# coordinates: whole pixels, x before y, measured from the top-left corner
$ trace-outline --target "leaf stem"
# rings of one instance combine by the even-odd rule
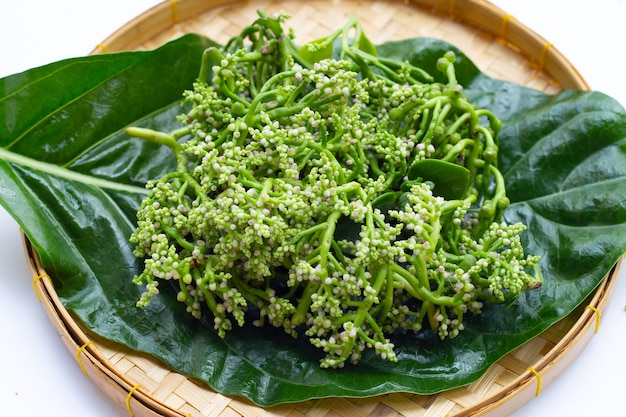
[[[117,182],[73,171],[62,166],[44,162],[12,152],[4,148],[0,148],[0,160],[36,170],[42,172],[58,177],[99,188],[130,193],[131,194],[140,194],[145,195],[150,194],[148,190],[142,187]]]

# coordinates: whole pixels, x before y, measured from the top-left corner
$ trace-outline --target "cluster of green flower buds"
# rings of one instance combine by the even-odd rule
[[[178,299],[198,319],[208,310],[219,336],[250,318],[255,325],[280,327],[293,337],[304,336],[325,353],[321,366],[338,367],[357,362],[365,349],[374,349],[383,359],[396,360],[392,336],[395,331],[436,331],[442,339],[456,336],[463,328],[464,314],[480,314],[484,302],[511,303],[525,290],[541,285],[536,256],[525,256],[519,237],[525,226],[503,224],[499,217],[508,204],[503,179],[497,167],[497,119],[488,110],[475,108],[463,94],[454,74],[454,54],[448,53],[437,64],[449,82],[435,84],[428,74],[410,65],[378,57],[355,20],[327,38],[297,49],[280,24],[287,16],[263,16],[222,49],[212,47],[204,54],[199,80],[184,96],[192,109],[179,119],[185,127],[174,132],[157,132],[132,127],[128,133],[170,146],[177,158],[177,170],[149,184],[151,192],[138,210],[138,226],[130,241],[136,243],[136,255],[145,258],[145,271],[134,280],[147,288],[138,305],[146,305],[158,292],[159,281],[171,281],[178,286]],[[338,38],[341,47],[337,58],[323,56]]]

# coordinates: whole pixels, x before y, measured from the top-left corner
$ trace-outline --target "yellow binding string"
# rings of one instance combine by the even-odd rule
[[[134,392],[140,388],[141,388],[141,385],[139,384],[137,385],[135,385],[129,392],[126,398],[126,401],[125,401],[127,409],[128,412],[131,417],[134,417],[134,414],[130,406],[130,401]]]
[[[531,367],[527,369],[536,376],[538,383],[537,381],[536,397],[538,397],[540,395],[542,386],[542,376],[533,368]]]
[[[76,359],[80,367],[84,374],[88,376],[88,374],[82,362],[81,354],[85,349],[88,345],[93,344],[96,348],[97,346],[91,341],[87,341],[86,343],[81,346],[78,350],[76,354]]]
[[[96,45],[96,47],[101,49],[103,53],[108,53],[109,51],[108,47],[104,44],[100,43]]]
[[[179,17],[178,13],[177,4],[176,0],[170,0],[171,7],[172,11],[172,16],[173,24],[177,24],[179,21]]]
[[[540,59],[539,66],[539,71],[543,71],[546,59],[547,54],[549,49],[553,47],[553,44],[551,43],[546,43],[543,48]]]
[[[499,35],[502,40],[506,40],[507,29],[509,21],[514,17],[512,15],[508,13],[504,15],[500,26],[500,30]]]
[[[596,315],[596,319],[595,332],[593,333],[598,333],[599,328],[601,319],[601,314],[599,310],[596,307],[589,305],[585,308],[592,310]]]
[[[38,281],[44,278],[46,278],[50,279],[49,275],[46,272],[35,277],[34,278],[32,282],[33,288],[39,302],[41,303],[41,300],[39,292],[37,289],[36,285]]]
[[[450,18],[454,20],[455,19],[456,1],[457,0],[450,0],[449,7],[449,12]]]

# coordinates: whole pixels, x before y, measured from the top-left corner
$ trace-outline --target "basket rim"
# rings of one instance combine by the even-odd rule
[[[132,415],[140,409],[148,415],[185,416],[179,411],[174,409],[138,387],[136,383],[117,370],[99,350],[93,338],[79,325],[65,308],[56,294],[53,284],[42,267],[35,249],[22,232],[24,247],[34,279],[35,291],[70,352],[75,355],[82,369],[92,380],[107,386],[109,396]],[[559,80],[564,88],[589,90],[589,86],[573,65],[551,44],[517,20],[486,0],[410,0],[411,4],[430,8],[435,12],[487,32],[502,42],[526,55],[539,69]],[[598,324],[601,313],[608,303],[621,263],[621,259],[596,289],[589,305],[577,319],[575,323],[549,352],[500,391],[454,416],[458,417],[487,415],[497,408],[513,411],[536,395],[534,387],[541,388],[541,375],[548,382],[556,378],[582,351],[595,332],[593,326]],[[92,54],[126,49],[125,45],[137,40],[137,27],[147,21],[160,22],[159,32],[175,25],[197,12],[194,0],[163,0],[114,32],[93,50]],[[206,9],[238,2],[241,0],[212,0],[204,3]]]
[[[496,6],[488,0],[388,0],[418,7],[429,8],[432,12],[444,15],[450,19],[459,21],[494,36],[500,41],[525,56],[541,71],[560,81],[562,88],[585,90],[589,90],[590,86],[569,60],[551,43],[510,14]],[[204,10],[234,3],[249,3],[255,0],[211,0],[198,7],[195,0],[162,0],[162,1],[126,23],[107,37],[92,50],[90,54],[133,49],[128,47],[137,42],[139,27],[143,38],[149,38],[156,35],[162,31],[170,28]],[[153,26],[145,23],[147,22],[158,22]],[[317,0],[305,0],[312,3]]]

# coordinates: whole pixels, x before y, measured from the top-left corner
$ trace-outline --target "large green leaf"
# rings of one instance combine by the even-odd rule
[[[433,393],[473,382],[495,361],[572,311],[589,295],[626,249],[626,117],[623,109],[609,97],[596,93],[568,91],[552,96],[484,76],[459,50],[457,76],[472,98],[504,120],[500,138],[500,166],[505,174],[512,203],[505,213],[507,221],[524,221],[529,227],[523,241],[529,253],[541,254],[545,285],[539,290],[526,293],[506,313],[503,306],[489,306],[482,316],[466,319],[466,329],[457,338],[443,342],[430,332],[396,337],[398,363],[385,362],[368,353],[358,366],[328,371],[318,368],[319,352],[302,340],[294,340],[273,329],[237,328],[221,340],[209,327],[189,316],[175,299],[175,290],[164,288],[146,309],[134,307],[142,289],[131,283],[132,276],[141,271],[141,261],[134,258],[128,238],[134,227],[134,213],[144,195],[143,183],[172,169],[174,162],[169,150],[125,136],[124,127],[133,124],[167,131],[175,127],[182,91],[190,86],[198,71],[201,52],[212,42],[190,34],[155,51],[103,55],[63,61],[0,80],[0,202],[16,219],[38,251],[63,303],[92,331],[140,351],[148,352],[181,373],[199,377],[221,393],[246,396],[261,406],[329,396],[366,396],[396,391]],[[416,39],[380,45],[378,55],[412,60],[436,74],[435,61],[452,46],[433,39]]]

